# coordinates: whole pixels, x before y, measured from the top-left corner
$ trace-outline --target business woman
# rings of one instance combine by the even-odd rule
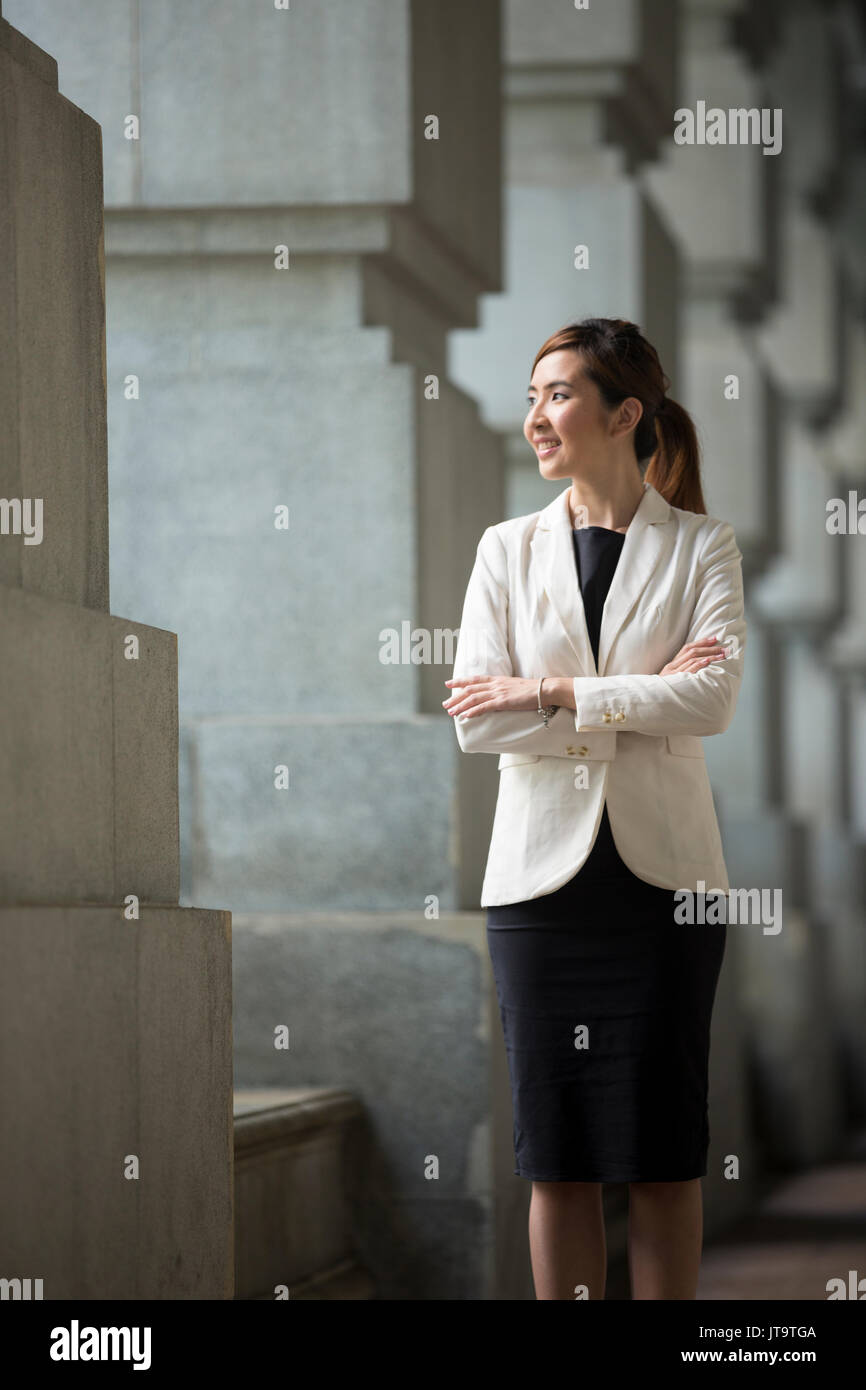
[[[733,716],[742,670],[745,632],[740,554],[730,524],[705,515],[696,432],[687,411],[671,399],[657,354],[634,323],[592,318],[560,329],[543,344],[533,363],[524,430],[544,478],[570,482],[542,511],[492,525],[483,532],[467,589],[449,697],[444,701],[463,751],[499,754],[499,792],[481,897],[509,1064],[514,1120],[515,1173],[533,1181],[528,1231],[537,1299],[604,1298],[606,1259],[602,1183],[629,1183],[629,1269],[635,1299],[693,1299],[696,1293],[702,1242],[701,1177],[707,1173],[709,1032],[726,934],[726,923],[683,922],[683,903],[729,886],[701,739],[724,732]]]

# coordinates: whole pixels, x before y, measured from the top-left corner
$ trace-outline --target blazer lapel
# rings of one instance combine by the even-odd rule
[[[578,579],[568,501],[569,487],[540,512],[531,543],[533,559],[537,566],[539,588],[544,590],[578,664],[578,673],[602,674],[615,638],[657,566],[663,550],[664,525],[670,514],[669,506],[655,489],[644,483],[644,495],[625,534],[625,540],[604,606],[600,633],[598,670],[594,661]]]
[[[577,674],[596,674],[595,665],[578,580],[567,488],[540,512],[530,544],[533,560],[537,567],[537,588],[545,593],[560,624],[569,647],[577,662]]]
[[[606,663],[616,637],[655,572],[669,539],[664,525],[670,517],[670,506],[652,486],[645,483],[643,497],[625,533],[625,539],[603,608],[599,640],[599,674],[604,674]]]

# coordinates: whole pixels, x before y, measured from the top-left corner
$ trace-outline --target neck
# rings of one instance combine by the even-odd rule
[[[625,531],[632,519],[646,491],[636,470],[612,479],[606,479],[603,484],[583,478],[572,478],[568,497],[569,507],[573,526],[597,526],[612,530]]]

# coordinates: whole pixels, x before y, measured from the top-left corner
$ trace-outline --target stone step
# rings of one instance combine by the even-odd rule
[[[275,1300],[277,1287],[286,1286],[290,1300],[358,1300],[374,1298],[374,1283],[355,1255],[348,1190],[346,1144],[351,1126],[363,1116],[362,1104],[351,1092],[336,1088],[236,1089],[234,1099],[235,1285],[236,1300]]]

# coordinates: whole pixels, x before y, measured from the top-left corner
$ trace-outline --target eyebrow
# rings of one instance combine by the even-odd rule
[[[567,381],[554,381],[547,383],[546,387],[540,389],[549,389],[554,386],[564,386],[573,389],[574,383]],[[530,383],[526,390],[532,391],[537,389]]]

